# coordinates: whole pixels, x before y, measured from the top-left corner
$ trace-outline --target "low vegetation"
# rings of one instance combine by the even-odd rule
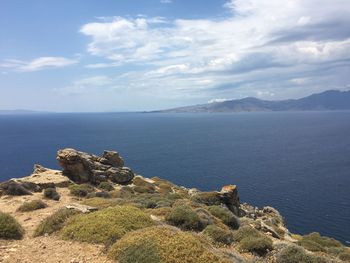
[[[45,198],[53,200],[58,201],[60,200],[60,196],[56,189],[57,188],[46,188],[45,190],[44,188],[44,192],[43,194]]]
[[[217,192],[200,192],[191,197],[191,200],[195,202],[204,204],[210,206],[215,205],[219,205],[221,204],[221,200]]]
[[[16,221],[16,219],[9,214],[1,212],[0,213],[0,239],[22,239],[23,235],[24,235],[24,231],[20,224]]]
[[[115,205],[121,204],[120,200],[112,199],[107,199],[98,197],[94,197],[94,198],[85,199],[82,203],[82,204],[94,207],[101,209],[109,207],[117,206]]]
[[[229,210],[228,209],[221,206],[209,206],[208,209],[210,213],[214,216],[218,218],[225,224],[231,228],[234,229],[238,229],[240,225],[240,222],[238,218]]]
[[[98,189],[99,188],[105,191],[110,191],[114,190],[114,187],[111,183],[107,182],[102,182],[98,185]]]
[[[279,263],[327,263],[326,259],[323,258],[319,256],[316,256],[310,253],[307,253],[303,248],[293,245],[292,245],[285,248],[277,255],[276,262]]]
[[[62,229],[66,220],[70,217],[78,213],[74,210],[66,209],[67,208],[62,208],[51,215],[42,221],[36,229],[34,233],[34,236],[41,236],[45,234],[53,234],[53,233]]]
[[[133,180],[133,184],[135,185],[133,188],[134,192],[141,193],[155,193],[156,189],[154,185],[152,183],[148,182],[140,177],[135,177]]]
[[[69,186],[70,194],[79,197],[85,197],[90,193],[94,192],[94,187],[88,184],[74,184]]]
[[[207,236],[215,243],[219,243],[227,245],[231,244],[234,240],[234,238],[232,232],[229,230],[221,228],[215,225],[209,225],[204,229],[203,234]]]
[[[189,206],[185,205],[181,205],[181,206],[174,207],[169,214],[167,214],[166,218],[165,218],[168,223],[172,225],[176,226],[184,230],[200,231],[203,230],[206,225],[204,223],[195,211]]]
[[[109,253],[109,257],[121,263],[184,263],[209,263],[213,262],[218,263],[229,263],[212,252],[209,244],[203,239],[198,236],[188,232],[184,232],[167,227],[151,227],[139,231],[135,231],[127,234],[112,246]]]
[[[107,208],[103,210],[88,214],[81,214],[70,218],[67,222],[62,230],[62,236],[64,239],[68,239],[91,243],[101,243],[106,245],[110,245],[127,233],[131,231],[151,226],[154,224],[150,216],[145,213],[141,210],[132,206],[118,206]]]
[[[237,230],[233,232],[234,239],[239,242],[239,247],[241,251],[254,253],[260,256],[264,256],[267,252],[273,249],[273,245],[272,240],[268,237],[261,233],[257,230],[249,226],[242,226]]]
[[[17,211],[22,212],[27,212],[36,210],[41,209],[43,209],[47,207],[47,204],[40,200],[34,200],[32,201],[26,202],[21,205],[17,210]]]

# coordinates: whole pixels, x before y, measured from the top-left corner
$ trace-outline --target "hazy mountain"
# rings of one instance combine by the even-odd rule
[[[15,110],[0,110],[0,115],[16,115],[31,114],[48,113],[50,112],[37,111],[27,110],[17,109]]]
[[[274,111],[301,111],[305,110],[309,111],[316,110],[343,110],[350,109],[350,91],[344,91],[330,90],[322,93],[310,95],[310,96],[298,99],[275,101],[261,100],[256,98],[250,97],[237,100],[230,100],[222,102],[209,103],[205,104],[176,108],[158,111],[156,112],[234,112],[241,112]]]

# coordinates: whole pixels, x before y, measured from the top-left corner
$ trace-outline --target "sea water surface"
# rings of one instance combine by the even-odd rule
[[[100,155],[105,149],[116,150],[124,157],[127,166],[146,177],[158,176],[188,187],[196,187],[202,190],[219,190],[224,184],[237,184],[242,201],[261,207],[267,205],[276,207],[285,218],[288,226],[292,232],[304,234],[317,231],[345,242],[350,242],[350,112],[278,112],[274,113],[206,114],[170,114],[116,113],[10,115],[0,115],[0,181],[15,177],[30,175],[34,162],[53,168],[58,168],[55,158],[57,149],[69,147]]]

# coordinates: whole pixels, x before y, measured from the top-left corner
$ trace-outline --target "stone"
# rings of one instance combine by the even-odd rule
[[[96,185],[102,182],[110,180],[119,184],[127,184],[131,182],[135,174],[129,169],[131,168],[123,167],[124,163],[123,159],[120,157],[118,152],[112,151],[104,151],[102,157],[82,152],[69,148],[57,151],[57,159],[60,165],[63,169],[63,175],[65,175],[76,183],[91,183]]]
[[[134,174],[131,169],[127,167],[117,168],[111,167],[113,168],[111,168],[107,170],[107,174],[110,180],[115,183],[124,185],[129,184],[131,183],[134,177]]]
[[[233,212],[235,215],[242,216],[241,214],[242,212],[240,208],[240,202],[238,194],[237,186],[235,185],[227,185],[223,187],[222,188],[220,192],[220,196],[223,203],[227,206],[229,210]]]

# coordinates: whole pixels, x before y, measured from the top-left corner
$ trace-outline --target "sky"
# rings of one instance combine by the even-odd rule
[[[181,106],[249,97],[271,100],[298,98],[331,89],[350,90],[350,0],[141,0],[0,0],[0,109],[21,109],[68,112],[137,111],[163,109]]]

